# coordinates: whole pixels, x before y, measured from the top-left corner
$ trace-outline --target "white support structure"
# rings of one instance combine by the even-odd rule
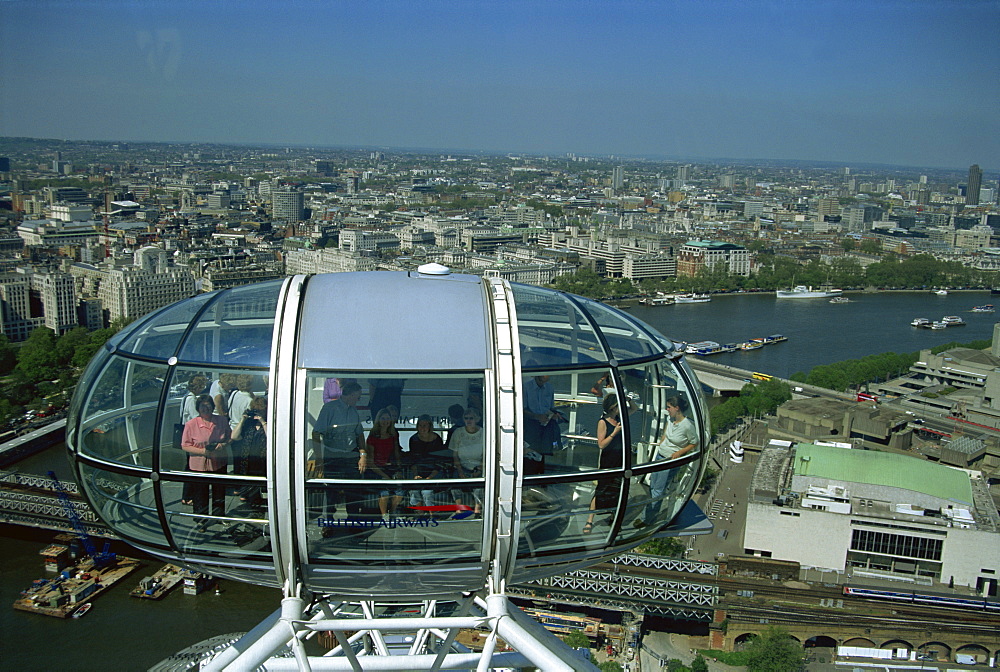
[[[376,605],[370,602],[350,604],[327,598],[309,603],[298,597],[284,597],[280,608],[251,631],[202,665],[205,672],[252,672],[261,668],[270,672],[299,671],[343,671],[347,672],[429,670],[473,670],[538,668],[550,672],[593,672],[598,669],[511,603],[504,594],[491,594],[485,597],[464,596],[457,605],[456,615],[434,616],[438,601],[425,601],[422,613],[416,616],[376,616]],[[339,645],[322,656],[307,656],[303,642],[321,632],[333,633]],[[460,629],[485,630],[485,645],[480,653],[455,643]],[[387,641],[391,635],[405,635],[403,647]],[[498,640],[502,640],[510,650],[497,651]]]

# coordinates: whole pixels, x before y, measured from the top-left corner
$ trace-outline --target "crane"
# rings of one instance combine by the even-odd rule
[[[92,558],[95,567],[104,567],[114,562],[116,558],[115,554],[109,551],[110,542],[106,543],[103,551],[98,552],[93,542],[81,520],[71,499],[54,471],[48,471],[48,476],[52,481],[69,520],[84,547],[87,554]]]

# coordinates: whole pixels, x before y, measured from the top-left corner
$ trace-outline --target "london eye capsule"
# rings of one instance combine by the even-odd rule
[[[147,315],[120,332],[94,357],[77,387],[66,432],[78,482],[96,512],[122,539],[152,555],[220,577],[366,600],[433,599],[556,575],[616,556],[673,524],[701,478],[707,436],[705,407],[697,382],[674,343],[624,312],[578,296],[494,278],[454,274],[433,265],[416,272],[344,273],[294,277],[203,294]]]

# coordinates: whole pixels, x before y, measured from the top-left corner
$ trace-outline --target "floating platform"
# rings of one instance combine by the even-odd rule
[[[695,355],[705,356],[742,350],[751,350],[763,347],[763,346],[786,341],[788,337],[778,334],[774,334],[769,336],[753,339],[740,343],[721,344],[713,341],[704,341],[687,344],[686,349],[686,353]]]
[[[140,560],[119,556],[108,567],[96,568],[92,559],[88,558],[65,570],[52,579],[39,579],[34,582],[32,587],[22,592],[22,596],[12,604],[14,609],[62,618],[67,618],[85,603],[97,597],[140,567]]]
[[[142,579],[138,585],[130,591],[130,596],[145,599],[159,600],[183,581],[186,575],[186,571],[173,564],[167,564],[152,575]]]

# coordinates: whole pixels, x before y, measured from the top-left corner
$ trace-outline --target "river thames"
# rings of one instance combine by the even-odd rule
[[[827,299],[776,299],[773,293],[715,295],[709,303],[633,307],[626,310],[674,340],[686,342],[713,341],[725,344],[776,334],[785,335],[789,341],[754,350],[712,355],[709,359],[714,362],[786,378],[797,372],[806,372],[814,366],[888,352],[909,353],[956,341],[962,343],[992,338],[993,326],[1000,318],[999,313],[972,313],[972,307],[993,302],[989,291],[961,291],[938,296],[930,292],[847,293],[850,303],[830,304]],[[935,330],[911,327],[910,322],[917,316],[939,321],[945,314],[963,317],[966,326]]]
[[[772,294],[715,295],[710,303],[628,308],[629,312],[675,340],[690,342],[706,340],[728,343],[781,333],[789,340],[753,351],[714,355],[712,361],[784,377],[816,366],[888,351],[911,352],[954,341],[965,342],[991,338],[996,314],[970,312],[973,306],[992,302],[989,292],[953,292],[943,298],[924,291],[892,293],[850,294],[850,304],[830,304],[826,299],[778,300]],[[31,581],[44,575],[38,552],[53,535],[12,526],[0,526],[0,538],[4,559],[0,569],[0,629],[3,633],[3,667],[28,671],[60,669],[85,670],[144,670],[172,653],[211,636],[249,629],[279,606],[279,591],[224,582],[220,596],[212,592],[188,597],[178,588],[161,602],[133,599],[126,594],[140,579],[160,566],[159,562],[146,558],[147,565],[96,601],[86,618],[63,620],[15,611],[9,606]],[[43,473],[52,467],[63,478],[70,474],[65,454],[58,448],[17,465],[28,472]],[[936,331],[909,326],[915,316],[938,320],[945,315],[960,315],[968,326]],[[115,550],[128,553],[123,545]]]

